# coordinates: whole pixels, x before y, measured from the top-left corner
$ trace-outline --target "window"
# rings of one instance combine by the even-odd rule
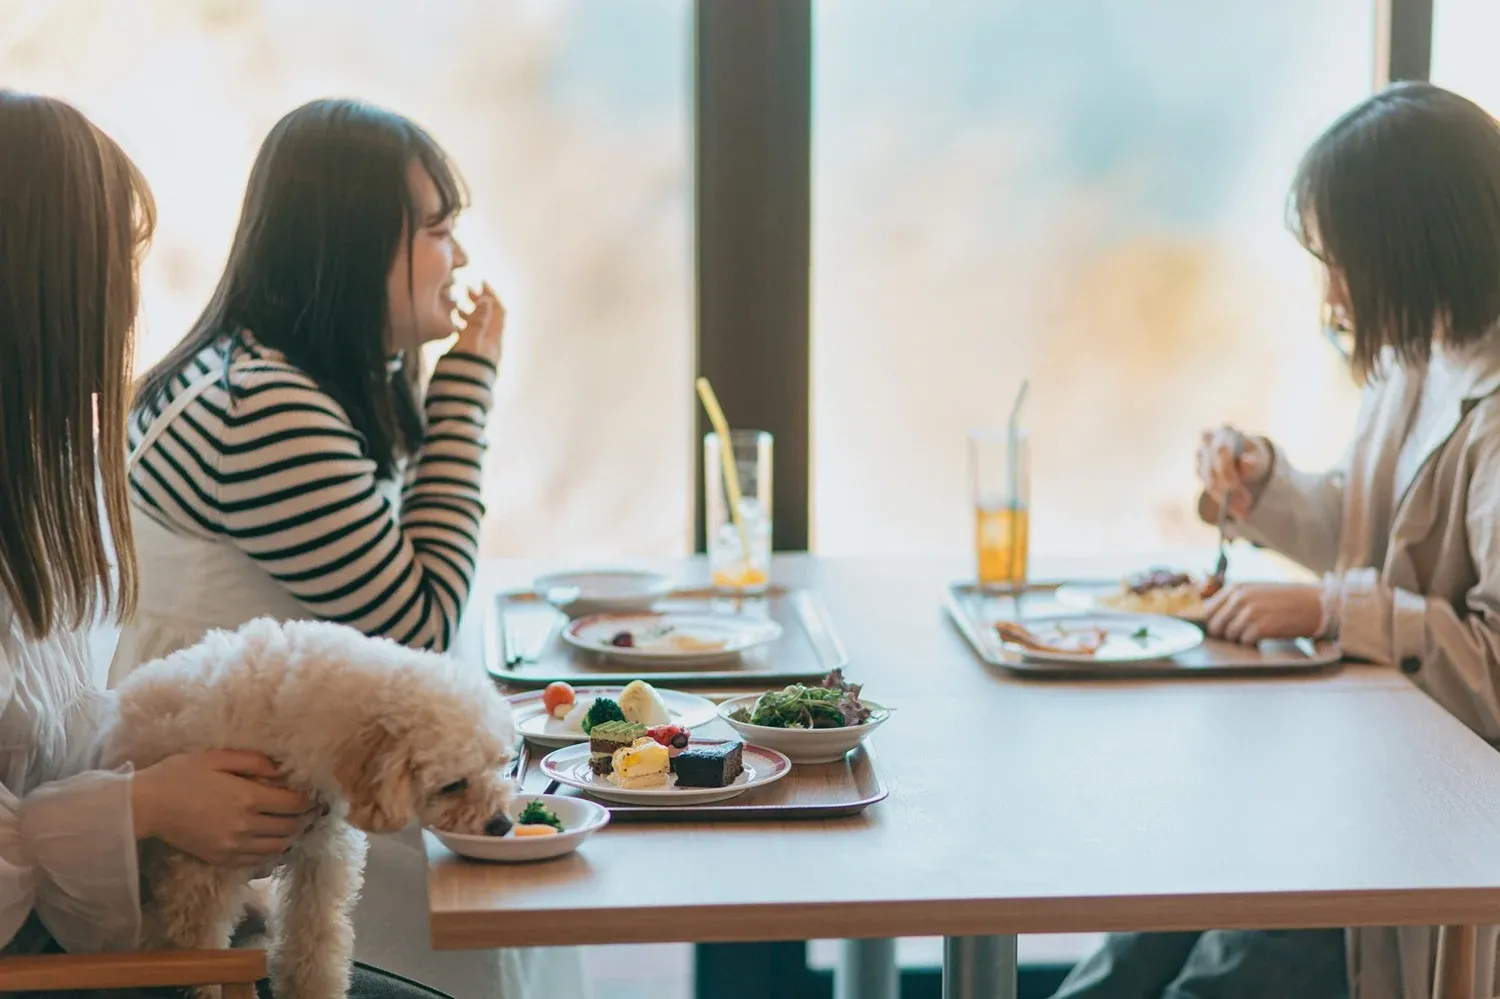
[[[1368,0],[1273,0],[1251,5],[1202,4],[1191,0],[1071,0],[1067,3],[924,2],[920,0],[823,0],[815,6],[813,277],[813,536],[823,554],[967,549],[971,543],[964,430],[1003,422],[1021,378],[1032,379],[1026,417],[1032,440],[1032,550],[1045,552],[1136,551],[1207,542],[1213,533],[1195,523],[1192,455],[1200,429],[1227,420],[1270,434],[1302,465],[1335,461],[1352,427],[1358,395],[1317,329],[1318,273],[1283,226],[1285,193],[1301,152],[1335,116],[1371,90],[1373,6]]]
[[[148,175],[160,204],[160,230],[143,274],[146,330],[137,354],[146,367],[179,339],[205,303],[224,263],[248,172],[260,140],[282,113],[316,96],[356,96],[390,107],[424,124],[450,152],[472,188],[473,206],[457,229],[474,259],[473,274],[490,278],[511,310],[507,346],[490,435],[485,554],[590,558],[683,554],[690,548],[692,458],[691,5],[681,0],[637,0],[629,4],[463,0],[435,4],[216,0],[192,5],[59,2],[9,5],[0,16],[0,54],[8,85],[53,94],[76,103],[121,142]]]
[[[1434,83],[1461,93],[1483,106],[1493,114],[1500,114],[1500,70],[1496,67],[1491,43],[1500,29],[1500,7],[1489,0],[1440,0],[1433,7],[1432,55],[1431,78]]]

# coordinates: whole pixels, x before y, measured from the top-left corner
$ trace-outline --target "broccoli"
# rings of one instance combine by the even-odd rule
[[[626,721],[625,715],[615,700],[605,697],[599,697],[592,703],[580,725],[585,734],[590,734],[594,726],[609,721]]]
[[[523,825],[550,825],[562,833],[563,827],[557,816],[538,800],[533,800],[527,804],[519,817],[518,824]]]

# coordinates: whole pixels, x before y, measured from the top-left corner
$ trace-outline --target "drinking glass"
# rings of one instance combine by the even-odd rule
[[[982,585],[1011,586],[1023,584],[1027,578],[1029,555],[1029,521],[1030,455],[1027,435],[1022,431],[1012,433],[1005,429],[971,431],[968,437],[969,464],[975,521],[975,545],[978,582]]]
[[[739,523],[731,516],[731,505],[724,475],[724,456],[719,435],[712,431],[704,437],[705,534],[711,578],[716,589],[731,594],[760,594],[768,588],[771,562],[773,438],[769,433],[755,430],[733,430],[728,434],[740,488]]]

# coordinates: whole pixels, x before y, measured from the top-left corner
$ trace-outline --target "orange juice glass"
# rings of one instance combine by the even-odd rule
[[[969,463],[974,521],[977,580],[982,585],[1002,586],[1023,584],[1027,579],[1029,563],[1029,517],[1030,483],[1029,442],[1023,431],[1013,436],[1005,429],[973,431],[968,438]]]

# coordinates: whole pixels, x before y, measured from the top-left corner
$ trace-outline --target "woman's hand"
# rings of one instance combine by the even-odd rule
[[[507,311],[498,296],[486,281],[478,291],[471,291],[472,309],[466,310],[459,308],[460,324],[458,337],[452,350],[479,356],[498,366],[500,356]]]
[[[1228,501],[1230,514],[1237,519],[1247,516],[1271,472],[1274,454],[1265,438],[1248,436],[1227,425],[1214,431],[1203,431],[1196,457],[1197,472],[1206,493],[1218,502]],[[1235,453],[1237,445],[1241,452],[1236,460]]]
[[[268,784],[281,776],[274,762],[258,753],[223,750],[175,755],[136,773],[132,779],[132,806],[137,839],[154,837],[207,862],[224,866],[255,867],[285,852],[321,812],[305,794]]]
[[[1314,585],[1240,584],[1228,587],[1205,602],[1205,613],[1209,635],[1249,645],[1268,639],[1315,637],[1322,622],[1321,587]]]

